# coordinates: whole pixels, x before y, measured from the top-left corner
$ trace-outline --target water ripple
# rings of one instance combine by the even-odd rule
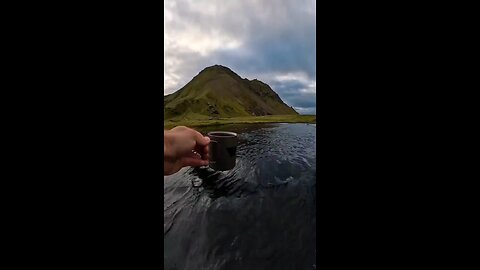
[[[218,172],[208,168],[185,168],[176,174],[164,178],[164,225],[165,269],[311,269],[316,263],[315,259],[316,169],[315,156],[316,134],[316,125],[294,124],[273,124],[271,125],[253,125],[213,127],[201,131],[205,134],[212,130],[227,130],[239,133],[236,167],[230,171]]]

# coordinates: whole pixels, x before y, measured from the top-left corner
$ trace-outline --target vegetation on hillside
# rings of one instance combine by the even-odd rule
[[[216,65],[203,70],[181,89],[174,93],[164,97],[164,120],[169,121],[184,121],[182,122],[195,121],[218,120],[223,118],[236,117],[263,116],[266,115],[299,115],[294,109],[285,104],[277,94],[266,84],[258,80],[253,80],[243,79],[231,70],[226,67]]]

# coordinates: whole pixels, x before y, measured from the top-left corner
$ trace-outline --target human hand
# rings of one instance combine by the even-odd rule
[[[179,171],[182,167],[189,166],[195,167],[208,165],[208,145],[210,142],[210,137],[205,137],[200,133],[194,130],[184,126],[179,126],[169,130],[164,130],[164,175],[170,175]]]

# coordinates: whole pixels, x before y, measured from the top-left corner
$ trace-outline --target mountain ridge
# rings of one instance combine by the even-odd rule
[[[257,79],[251,80],[241,77],[229,68],[221,65],[206,67],[195,76],[183,87],[174,93],[164,96],[164,105],[165,119],[212,119],[229,117],[250,116],[279,115],[299,115],[293,108],[288,106],[269,85]]]

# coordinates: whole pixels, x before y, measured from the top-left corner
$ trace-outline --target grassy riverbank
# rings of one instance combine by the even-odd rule
[[[169,120],[164,120],[164,128],[168,129],[172,128],[176,126],[182,126],[195,127],[216,125],[231,124],[244,124],[267,123],[316,123],[316,115],[269,115],[267,116],[257,116],[245,117],[223,118],[209,120],[207,119],[191,119]]]

